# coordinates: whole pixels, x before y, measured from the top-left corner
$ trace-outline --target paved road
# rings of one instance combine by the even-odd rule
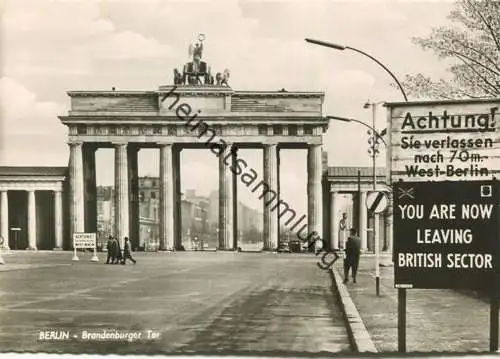
[[[80,262],[71,262],[71,253],[16,253],[5,257],[7,264],[0,273],[0,347],[2,351],[25,350],[53,352],[142,353],[168,353],[181,352],[211,353],[298,354],[351,351],[343,319],[331,292],[328,273],[319,269],[313,255],[287,254],[218,253],[137,253],[138,264],[122,266],[90,262],[90,254],[81,257]],[[83,339],[83,331],[103,333],[103,329],[136,331],[142,335],[140,339],[130,342],[87,340]],[[70,331],[70,338],[62,341],[39,340],[40,331],[49,330]],[[159,338],[146,339],[148,329],[159,333]]]

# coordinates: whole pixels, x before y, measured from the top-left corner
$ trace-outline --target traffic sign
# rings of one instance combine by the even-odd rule
[[[380,191],[371,191],[373,192],[369,192],[366,198],[366,206],[370,213],[380,213],[384,211],[387,207],[389,203],[388,197],[387,196],[384,192]]]
[[[493,289],[499,282],[498,273],[500,246],[498,235],[500,213],[499,209],[500,183],[497,179],[489,181],[427,182],[398,182],[393,184],[394,198],[393,216],[395,282],[396,288],[432,288],[477,289],[482,290]]]

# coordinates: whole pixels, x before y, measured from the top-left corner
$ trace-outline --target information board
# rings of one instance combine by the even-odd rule
[[[498,280],[496,273],[499,268],[499,188],[499,180],[485,181],[437,182],[397,182],[392,185],[394,200],[393,213],[394,247],[393,251],[395,272],[395,287],[400,288],[448,288],[479,289],[484,290],[497,284]]]
[[[387,104],[389,126],[391,167],[391,178],[393,183],[398,180],[409,181],[446,181],[485,180],[500,176],[500,99],[479,99],[477,100],[438,101],[430,101]]]
[[[73,238],[73,245],[75,249],[92,248],[96,248],[96,233],[74,233]]]

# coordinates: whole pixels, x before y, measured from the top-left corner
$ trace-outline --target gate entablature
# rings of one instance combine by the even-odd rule
[[[71,107],[68,116],[60,116],[61,122],[69,127],[70,140],[80,140],[86,142],[105,142],[128,137],[130,142],[145,143],[163,141],[167,138],[174,138],[178,142],[200,142],[199,133],[205,131],[205,125],[211,127],[219,136],[230,137],[233,142],[260,142],[265,137],[271,137],[278,142],[321,143],[321,136],[328,127],[328,121],[322,117],[322,105],[325,94],[318,92],[248,91],[236,92],[227,87],[179,86],[165,86],[156,91],[70,91]],[[192,129],[200,119],[206,124],[194,130]]]

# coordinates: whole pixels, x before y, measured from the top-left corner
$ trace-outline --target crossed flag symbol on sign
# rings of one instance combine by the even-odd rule
[[[398,188],[398,199],[402,199],[406,197],[410,198],[411,199],[415,199],[414,187],[407,188],[409,189]]]

